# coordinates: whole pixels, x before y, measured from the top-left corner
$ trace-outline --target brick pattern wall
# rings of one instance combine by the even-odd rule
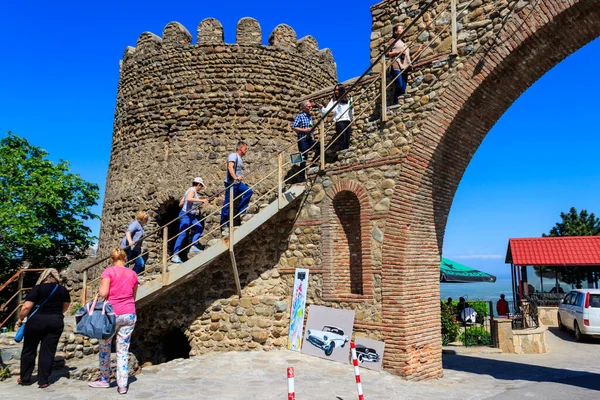
[[[333,201],[333,206],[335,213],[335,223],[332,234],[334,253],[333,257],[336,279],[334,291],[342,293],[358,294],[363,295],[362,268],[362,251],[361,234],[360,205],[355,194],[349,191],[342,191],[336,195]]]
[[[439,78],[446,82],[436,92],[434,106],[413,120],[420,129],[404,162],[390,210],[384,243],[383,282],[383,313],[386,329],[386,368],[410,379],[423,379],[441,376],[441,341],[439,333],[439,262],[446,222],[455,192],[466,167],[488,131],[515,99],[549,69],[569,54],[600,35],[600,9],[595,1],[542,1],[511,3],[515,8],[509,10],[502,2],[482,1],[468,15],[475,20],[464,25],[479,28],[473,29],[480,52],[464,55],[449,63],[448,75]],[[498,16],[506,16],[508,12],[513,13],[504,25],[495,24]],[[487,25],[497,36],[497,40],[481,27]],[[415,95],[432,99],[426,90]]]
[[[372,207],[367,194],[363,187],[356,182],[347,180],[339,182],[327,191],[323,215],[324,222],[323,231],[323,255],[324,267],[327,272],[324,276],[323,291],[326,299],[345,301],[373,301],[373,274],[371,225]]]

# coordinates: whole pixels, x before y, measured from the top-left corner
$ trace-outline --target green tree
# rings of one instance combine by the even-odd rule
[[[87,182],[78,175],[71,173],[67,161],[61,160],[55,164],[47,159],[48,153],[43,149],[32,145],[25,139],[9,132],[0,142],[0,276],[12,273],[24,261],[30,262],[33,267],[50,267],[61,268],[69,264],[70,260],[84,257],[84,253],[92,244],[95,238],[91,234],[91,229],[84,225],[85,221],[99,218],[89,210],[96,204],[99,197],[98,185]]]
[[[578,213],[576,207],[571,207],[568,213],[560,212],[561,222],[557,222],[548,234],[542,234],[543,237],[574,236],[593,236],[600,235],[600,219],[595,217],[594,213],[589,213],[584,208]],[[556,270],[560,275],[562,281],[571,284],[581,284],[582,281],[587,280],[587,269],[580,267],[557,267]],[[539,276],[540,272],[538,268],[535,275]]]
[[[543,237],[572,236],[593,236],[600,235],[600,219],[595,217],[594,213],[588,214],[587,210],[583,209],[578,213],[575,207],[571,207],[568,213],[561,212],[560,216],[562,221],[555,224],[548,234],[542,234]]]

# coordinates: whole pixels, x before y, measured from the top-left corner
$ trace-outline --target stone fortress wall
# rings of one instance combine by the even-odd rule
[[[104,202],[99,247],[101,256],[107,255],[111,247],[117,244],[137,209],[149,210],[152,218],[147,231],[176,217],[178,212],[177,202],[194,177],[201,176],[207,185],[206,196],[222,192],[227,154],[235,150],[235,143],[242,138],[250,145],[245,161],[245,176],[252,170],[255,176],[246,182],[250,184],[258,181],[261,173],[276,169],[278,149],[296,140],[291,124],[302,96],[337,82],[336,68],[330,49],[319,50],[316,40],[310,36],[297,40],[295,31],[287,25],[278,25],[269,36],[269,45],[263,45],[261,28],[255,19],[242,18],[237,25],[236,44],[225,44],[222,25],[216,19],[206,19],[199,24],[196,43],[192,44],[192,36],[181,24],[172,21],[164,29],[162,38],[147,32],[140,35],[135,48],[128,46],[123,57],[117,97],[112,147]],[[276,185],[276,175],[255,191],[254,199],[260,196],[262,190]],[[203,210],[208,213],[222,204],[222,195]],[[218,215],[207,221],[207,225],[218,225]],[[172,236],[178,231],[174,223]],[[145,244],[153,246],[153,238]]]
[[[458,54],[451,54],[444,32],[410,74],[408,89],[398,108],[389,111],[387,122],[381,122],[378,105],[368,103],[378,95],[379,84],[375,73],[353,93],[357,115],[350,149],[339,153],[337,162],[328,164],[325,175],[317,177],[305,196],[235,247],[242,284],[242,298],[237,298],[228,256],[215,260],[204,272],[140,309],[136,338],[143,360],[162,361],[172,351],[173,339],[188,341],[192,355],[215,351],[280,348],[285,347],[294,268],[310,267],[308,303],[356,310],[355,333],[386,341],[385,369],[413,380],[442,376],[439,306],[439,264],[446,221],[456,189],[469,161],[493,124],[521,93],[552,66],[600,34],[600,10],[594,0],[553,1],[458,0],[458,9],[467,8],[458,21]],[[271,79],[258,73],[251,80],[242,73],[244,62],[253,52],[289,58],[304,48],[292,39],[280,43],[296,43],[296,49],[245,45],[190,46],[184,31],[169,24],[160,48],[158,38],[143,34],[135,53],[127,52],[124,59],[102,231],[104,243],[118,237],[141,202],[159,207],[177,198],[195,173],[194,165],[209,166],[209,184],[221,180],[225,156],[238,135],[221,126],[226,125],[259,127],[251,111],[271,113],[264,132],[252,138],[248,164],[257,163],[258,149],[266,154],[291,136],[289,128],[299,97],[326,99],[331,93],[317,90],[335,83],[335,70],[311,64],[313,80],[289,92],[289,87],[271,85],[281,93],[253,80]],[[175,81],[173,73],[200,74],[186,69],[163,70],[161,79],[161,62],[146,59],[145,51],[191,59],[226,54],[229,62],[219,82],[232,82],[233,93],[188,81]],[[387,0],[373,6],[372,58],[376,57],[395,23],[409,24],[430,0]],[[418,30],[410,31],[407,40],[412,49],[426,43],[447,26],[448,1],[438,2],[426,13]],[[269,103],[257,108],[249,104],[237,109],[242,100],[233,94],[250,88],[271,96]],[[218,108],[187,109],[196,97],[225,99]],[[138,56],[135,67],[144,70],[143,78],[127,83],[129,64]],[[205,20],[201,26],[212,26],[200,37],[223,38],[219,25]],[[195,127],[201,120],[220,124],[203,137]],[[142,127],[155,139],[126,140],[120,131],[141,135]],[[133,180],[128,177],[136,163],[124,161],[130,156],[147,172]],[[166,42],[188,47],[188,51],[165,50]],[[289,65],[274,62],[268,74],[286,74],[278,67]],[[330,54],[313,46],[311,52],[316,59]],[[212,77],[192,75],[197,81],[208,82]],[[175,32],[185,43],[167,38]],[[245,121],[242,125],[237,113],[242,107]],[[125,92],[138,96],[131,104]],[[164,97],[153,95],[155,86]],[[192,139],[199,149],[189,146]]]

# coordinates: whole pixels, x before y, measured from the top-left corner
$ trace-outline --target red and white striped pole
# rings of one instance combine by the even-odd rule
[[[294,378],[294,368],[290,367],[287,368],[288,384],[288,400],[295,400]]]
[[[363,394],[361,381],[359,369],[357,356],[356,353],[356,347],[354,342],[350,342],[352,359],[353,364],[355,373],[355,377],[357,385],[358,399],[360,400],[364,400],[364,396]]]

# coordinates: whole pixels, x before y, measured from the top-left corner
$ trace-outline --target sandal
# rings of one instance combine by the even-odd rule
[[[24,381],[20,378],[18,378],[17,381],[18,384],[24,386],[28,386],[33,384],[33,382],[29,380],[28,381]]]
[[[40,389],[44,389],[50,386],[50,384],[48,383],[44,383],[46,384],[40,384],[39,387]]]
[[[128,392],[128,388],[126,387],[118,387],[118,393],[121,394],[126,394]]]

